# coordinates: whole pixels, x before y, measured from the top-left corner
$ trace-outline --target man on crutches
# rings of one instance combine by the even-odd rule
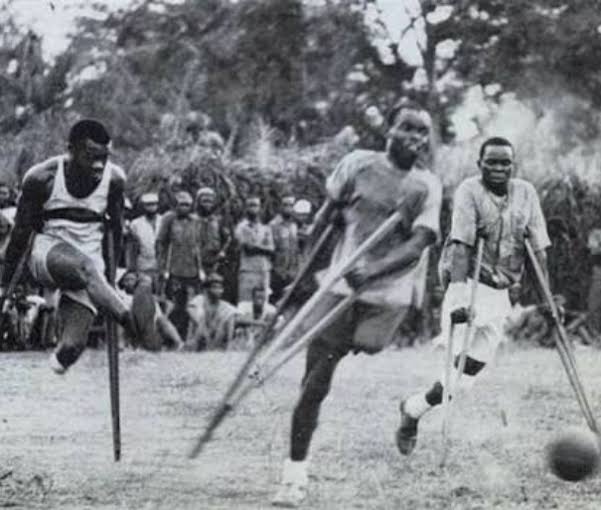
[[[401,100],[389,114],[388,140],[385,152],[355,151],[343,158],[326,182],[328,197],[317,218],[332,218],[331,212],[337,207],[344,222],[328,268],[318,276],[323,289],[331,277],[371,234],[397,210],[402,213],[396,228],[373,247],[338,281],[322,295],[292,334],[288,345],[294,345],[294,338],[299,337],[341,304],[348,303],[323,331],[319,332],[308,345],[305,370],[300,397],[295,407],[292,419],[289,456],[285,462],[280,487],[273,501],[274,505],[291,507],[298,506],[305,497],[308,483],[307,457],[312,436],[316,428],[321,403],[328,394],[334,372],[339,361],[350,352],[376,353],[389,345],[411,302],[414,275],[420,264],[425,263],[424,249],[436,241],[439,235],[439,220],[442,190],[438,178],[431,173],[414,167],[415,161],[428,144],[431,127],[430,116],[417,104]],[[318,220],[313,230],[317,237],[326,225]]]
[[[452,380],[470,387],[475,378],[494,357],[498,347],[505,339],[503,326],[511,311],[509,289],[520,282],[527,258],[525,240],[528,235],[534,254],[547,280],[546,250],[550,243],[543,214],[535,188],[524,180],[512,177],[514,166],[514,150],[510,142],[503,138],[496,137],[487,139],[481,146],[478,164],[481,174],[464,180],[457,188],[454,197],[451,230],[444,247],[440,263],[442,284],[448,285],[442,306],[441,323],[441,340],[449,343],[453,329]],[[443,383],[438,379],[428,391],[416,394],[401,403],[401,425],[397,433],[397,444],[401,454],[409,455],[416,446],[418,421],[425,413],[443,402]],[[465,311],[466,317],[473,321],[471,334],[466,336],[469,320],[460,321],[451,328],[451,315],[458,316],[457,311]],[[477,246],[482,243],[482,262],[477,285],[472,287],[477,257]],[[466,356],[461,357],[460,353],[465,337],[468,341]],[[474,291],[477,295],[472,310],[470,306]],[[462,360],[463,370],[458,372]]]
[[[21,263],[26,260],[31,274],[38,284],[50,290],[59,290],[58,316],[59,332],[59,343],[50,360],[51,368],[61,375],[77,360],[86,346],[88,333],[98,309],[105,311],[135,335],[139,332],[134,315],[107,281],[105,273],[105,254],[103,250],[103,237],[108,228],[114,237],[114,252],[120,252],[125,176],[123,170],[109,161],[110,137],[104,125],[95,120],[87,119],[75,123],[68,136],[68,152],[51,158],[30,168],[23,178],[22,191],[17,207],[15,224],[6,253],[6,260],[2,280],[2,291],[6,291],[11,278]]]

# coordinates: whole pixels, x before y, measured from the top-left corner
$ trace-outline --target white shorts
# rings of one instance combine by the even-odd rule
[[[29,261],[29,268],[32,275],[37,283],[50,290],[55,290],[59,287],[52,277],[47,266],[47,256],[50,250],[56,246],[63,243],[68,244],[64,240],[41,233],[35,236]],[[92,302],[88,293],[85,289],[77,290],[65,290],[59,289],[61,295],[65,295],[89,309],[96,315],[98,313],[97,309]],[[102,278],[104,278],[104,261],[92,259],[96,268],[99,272]],[[86,256],[83,252],[81,256]]]
[[[487,363],[491,362],[494,358],[500,345],[506,342],[507,338],[504,332],[505,323],[512,310],[507,289],[501,290],[479,283],[477,289],[473,339],[467,350],[468,356],[482,362]],[[442,305],[441,320],[441,334],[433,340],[434,344],[446,346],[450,331],[450,314],[451,310],[446,295]],[[467,325],[465,324],[457,324],[454,331],[453,350],[455,356],[461,352]],[[472,280],[468,278],[468,285],[471,289]]]

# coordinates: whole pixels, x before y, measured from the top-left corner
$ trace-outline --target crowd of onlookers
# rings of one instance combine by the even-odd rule
[[[155,193],[145,193],[139,199],[142,214],[126,223],[124,259],[125,276],[131,274],[150,283],[161,305],[161,311],[174,327],[185,349],[245,348],[251,345],[271,318],[275,310],[274,305],[294,278],[299,268],[310,223],[313,206],[307,200],[289,196],[281,197],[280,211],[268,221],[264,221],[261,198],[253,195],[246,198],[243,217],[233,226],[216,210],[217,200],[216,191],[209,187],[201,187],[194,196],[186,190],[175,191],[173,208],[159,214],[159,196]],[[170,338],[170,343],[177,343],[177,339]]]
[[[218,212],[216,191],[209,187],[201,187],[195,194],[179,189],[169,194],[172,204],[160,213],[158,192],[143,193],[133,204],[126,200],[124,215],[124,247],[117,271],[117,288],[124,300],[131,300],[138,284],[151,287],[156,303],[157,337],[145,339],[145,344],[137,346],[120,330],[121,344],[156,350],[163,347],[191,350],[218,349],[245,349],[250,347],[272,319],[276,309],[275,305],[297,273],[307,248],[306,243],[314,208],[308,200],[290,195],[280,197],[279,211],[273,217],[265,218],[260,196],[249,196],[245,199],[243,215],[238,221],[233,222]],[[23,299],[13,299],[0,344],[3,349],[43,347],[53,344],[52,311],[38,295],[38,289],[25,285],[18,287]],[[2,262],[15,215],[15,191],[0,183],[0,262]],[[104,336],[101,318],[93,332],[98,339]]]

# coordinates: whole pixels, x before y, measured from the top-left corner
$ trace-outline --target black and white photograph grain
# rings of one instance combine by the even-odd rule
[[[596,510],[601,508],[601,285],[601,2],[585,0],[0,0],[0,509],[45,510]]]

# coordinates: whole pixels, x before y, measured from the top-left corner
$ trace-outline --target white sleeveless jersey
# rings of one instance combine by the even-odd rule
[[[84,209],[95,213],[103,218],[107,208],[109,187],[113,172],[123,172],[120,168],[107,161],[100,182],[96,188],[90,195],[83,198],[78,198],[71,195],[66,188],[64,166],[67,156],[62,155],[52,158],[58,166],[55,176],[51,195],[44,205],[44,211],[51,211],[68,208]],[[101,251],[104,228],[102,222],[78,222],[62,218],[49,218],[44,222],[43,233],[47,235],[61,240],[70,244],[95,260],[102,258]],[[53,160],[45,162],[46,165]]]

